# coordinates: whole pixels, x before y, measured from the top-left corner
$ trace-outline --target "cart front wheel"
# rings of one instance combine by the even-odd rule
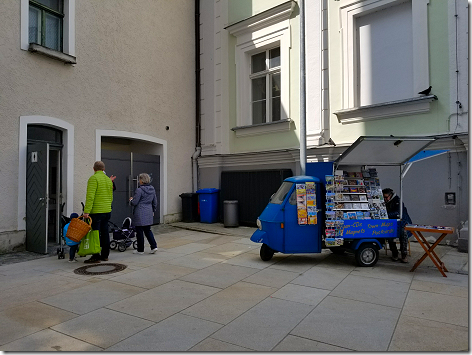
[[[369,244],[365,243],[367,244],[362,244],[356,252],[355,257],[358,265],[362,267],[374,266],[377,262],[379,258],[379,249],[376,245],[372,244]]]
[[[113,240],[111,241],[110,242],[110,246],[109,246],[111,250],[115,250],[117,246],[117,242]]]
[[[269,247],[268,245],[264,244],[262,244],[260,251],[260,256],[263,261],[268,261],[272,258],[274,254],[274,250]]]

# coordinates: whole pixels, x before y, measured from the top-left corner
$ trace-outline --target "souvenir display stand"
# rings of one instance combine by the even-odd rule
[[[381,184],[375,166],[399,166],[401,184],[404,164],[435,139],[427,137],[360,137],[334,162],[311,163],[307,165],[307,176],[287,177],[257,220],[258,230],[250,237],[253,242],[262,243],[260,254],[262,260],[270,260],[275,253],[316,253],[327,247],[334,253],[353,252],[359,266],[373,266],[378,261],[379,251],[383,246],[385,239],[397,237],[399,220],[388,219],[385,203],[383,197]]]

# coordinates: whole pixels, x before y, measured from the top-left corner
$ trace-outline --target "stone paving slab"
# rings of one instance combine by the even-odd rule
[[[95,345],[101,348],[106,348],[143,330],[155,324],[154,323],[143,319],[107,309],[102,308],[52,327],[51,329],[91,344]]]
[[[120,274],[111,278],[110,281],[121,283],[147,289],[151,289],[188,274],[195,272],[198,269],[168,264],[169,263],[162,263],[146,268],[134,271],[130,273]]]
[[[245,348],[232,344],[217,340],[210,337],[204,340],[190,349],[188,351],[207,352],[243,352],[252,351],[252,350]]]
[[[414,290],[410,290],[403,309],[402,314],[413,317],[431,320],[434,321],[468,327],[468,317],[469,313],[468,304],[468,299],[461,297],[452,296],[441,294]],[[439,304],[447,304],[447,307],[440,307]]]
[[[355,300],[393,307],[402,308],[406,298],[410,285],[409,283],[378,279],[354,275],[348,275],[329,295],[348,299]]]
[[[180,314],[176,314],[159,323],[110,347],[105,350],[114,352],[121,351],[135,352],[144,351],[160,352],[183,351],[188,350],[206,338],[219,329],[221,325],[216,323]]]
[[[275,292],[277,289],[243,282],[239,282],[231,286],[186,309],[181,312],[184,314],[222,324],[227,324]]]
[[[83,314],[97,310],[110,304],[137,294],[142,293],[145,289],[124,284],[120,284],[115,282],[105,281],[91,284],[69,291],[40,300],[44,303],[79,314]]]
[[[220,288],[220,289],[228,287],[257,272],[258,269],[227,264],[221,264],[212,265],[206,268],[180,278],[181,280],[204,285]]]
[[[17,307],[0,312],[0,345],[8,343],[36,332],[77,317],[76,314],[47,305],[37,302],[30,302]]]
[[[102,350],[101,348],[74,338],[49,329],[45,329],[43,330],[9,343],[2,346],[2,351],[21,352],[50,352],[55,351],[80,352],[84,351],[97,352]]]
[[[213,338],[257,351],[270,351],[304,318],[309,314],[313,307],[305,304],[272,298],[267,298],[223,328],[211,336]]]
[[[145,319],[155,322],[159,322],[187,308],[220,291],[218,288],[178,280],[174,280],[167,283],[110,305],[107,308]]]
[[[404,351],[411,352],[415,351],[422,352],[446,352],[469,351],[469,332],[467,327],[462,327],[446,323],[438,322],[402,315],[400,318],[388,350],[398,352]]]
[[[340,352],[351,351],[351,350],[331,345],[292,335],[289,335],[283,339],[273,350],[279,352]]]
[[[358,301],[345,299],[337,297],[328,296],[293,330],[289,334],[299,336],[331,345],[358,351],[386,351],[388,347],[401,311],[402,309]]]

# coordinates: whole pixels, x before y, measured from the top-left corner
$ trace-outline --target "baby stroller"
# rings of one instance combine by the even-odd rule
[[[121,228],[109,220],[109,225],[113,226],[113,238],[110,242],[110,249],[115,250],[118,246],[118,251],[123,252],[132,244],[134,249],[137,249],[137,240],[133,240],[135,237],[136,231],[132,225],[132,221],[130,217],[126,217],[123,221]]]

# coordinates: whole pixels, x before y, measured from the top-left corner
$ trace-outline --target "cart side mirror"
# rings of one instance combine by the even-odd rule
[[[270,198],[269,201],[270,203],[272,199],[275,194],[276,193],[273,193]]]

